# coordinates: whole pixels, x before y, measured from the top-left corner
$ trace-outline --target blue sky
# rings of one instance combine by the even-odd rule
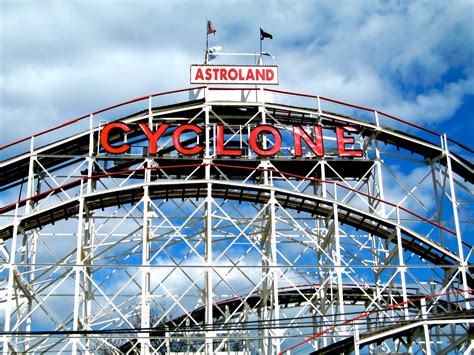
[[[473,0],[437,1],[230,1],[226,0],[210,1],[100,1],[0,0],[0,145],[59,124],[72,118],[142,95],[189,86],[189,64],[202,62],[205,43],[206,19],[213,20],[218,33],[210,38],[210,45],[221,45],[226,52],[258,51],[260,26],[273,35],[273,40],[265,40],[263,47],[277,58],[273,61],[268,59],[267,63],[280,65],[280,89],[316,94],[375,108],[426,126],[472,147],[474,95],[474,4]],[[391,185],[386,198],[396,202],[405,192]],[[411,175],[402,175],[413,186],[425,172],[416,171]]]
[[[225,51],[258,51],[258,27],[273,34],[274,40],[265,40],[263,48],[273,54],[280,69],[280,89],[317,94],[376,108],[442,132],[466,144],[470,144],[470,132],[473,128],[471,114],[474,103],[474,5],[472,1],[193,1],[20,1],[2,0],[1,5],[1,75],[0,86],[1,144],[6,143],[100,108],[149,93],[189,87],[189,64],[202,62],[205,43],[205,19],[211,19],[217,28],[217,36],[210,36],[210,45],[222,45]]]

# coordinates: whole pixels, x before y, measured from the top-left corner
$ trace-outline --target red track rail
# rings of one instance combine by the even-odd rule
[[[264,168],[253,168],[244,166],[223,164],[205,163],[203,164],[192,164],[152,167],[148,168],[132,169],[103,174],[94,175],[90,177],[83,177],[49,190],[42,192],[29,198],[23,199],[19,201],[0,208],[0,214],[4,213],[24,204],[28,201],[32,200],[36,200],[48,195],[79,184],[91,179],[97,179],[122,174],[127,174],[140,171],[151,170],[178,168],[201,167],[210,166],[255,171],[270,172],[300,179],[338,186],[350,191],[399,209],[419,219],[456,236],[456,232],[416,213],[404,207],[358,190],[346,186],[338,182],[330,181],[309,177],[299,175],[287,172],[283,172],[272,169]]]
[[[222,87],[216,87],[200,86],[163,92],[139,97],[108,107],[104,108],[68,121],[62,124],[12,142],[2,146],[0,146],[0,151],[28,140],[34,137],[37,137],[56,130],[65,127],[82,120],[90,116],[105,112],[122,106],[141,101],[154,97],[207,88],[212,91],[221,90],[249,90],[247,91],[261,90],[258,88],[254,88],[250,87],[246,88]],[[363,110],[369,112],[375,112],[386,117],[404,124],[421,130],[436,136],[442,137],[442,134],[400,118],[381,111],[345,102],[322,96],[280,90],[267,88],[263,88],[264,91],[294,96],[312,98],[334,103],[348,107]],[[446,139],[471,153],[474,152],[473,150],[465,145],[450,138]]]
[[[424,131],[436,136],[441,137],[444,135],[429,129],[408,121],[381,111],[375,109],[357,105],[345,102],[322,96],[285,91],[274,89],[265,88],[264,90],[266,91],[283,94],[295,96],[312,98],[334,103],[353,108],[375,113],[376,112],[381,115],[391,119],[410,126]],[[453,139],[447,137],[447,140],[472,153],[474,152],[472,149]]]

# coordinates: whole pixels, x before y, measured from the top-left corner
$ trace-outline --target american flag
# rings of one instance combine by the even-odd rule
[[[215,34],[217,31],[214,25],[211,21],[208,21],[208,29],[207,33],[208,35],[211,34],[215,35]]]

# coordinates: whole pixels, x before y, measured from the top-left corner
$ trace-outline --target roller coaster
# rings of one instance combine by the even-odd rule
[[[473,181],[472,149],[439,133],[384,112],[320,96],[266,88],[198,86],[140,97],[88,114],[42,132],[1,146],[0,269],[0,328],[3,353],[192,354],[316,354],[355,353],[471,354],[474,350],[472,185]]]

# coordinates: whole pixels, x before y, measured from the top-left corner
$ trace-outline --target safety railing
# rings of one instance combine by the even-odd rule
[[[147,100],[149,101],[149,109],[151,105],[151,99],[156,97],[179,93],[188,92],[193,90],[197,90],[202,89],[207,87],[201,85],[200,87],[196,87],[174,90],[157,93],[139,97],[126,101],[113,105],[73,119],[65,122],[61,124],[39,132],[23,138],[14,141],[4,145],[0,146],[0,151],[1,151],[27,141],[34,141],[35,138],[40,137],[46,134],[57,131],[61,129],[72,125],[76,123],[80,122],[97,115],[122,107],[135,103],[140,102]]]
[[[429,134],[437,137],[437,141],[433,142],[438,145],[439,145],[442,140],[443,134],[414,123],[379,110],[358,105],[353,104],[323,96],[279,90],[275,89],[266,88],[263,90],[275,93],[309,98],[317,100],[318,104],[322,102],[328,102],[344,106],[350,108],[370,112],[374,114],[374,124],[379,125],[378,116],[382,116],[407,126],[420,130]],[[455,144],[459,147],[465,150],[470,153],[474,152],[471,148],[451,138],[447,138],[448,141]],[[321,110],[322,110],[322,107],[317,107]]]
[[[230,91],[235,90],[245,90],[250,91],[255,90],[259,90],[296,97],[302,97],[316,100],[316,105],[318,110],[322,110],[322,102],[330,103],[340,105],[344,107],[372,113],[374,117],[372,123],[379,125],[380,117],[384,117],[401,124],[424,132],[438,138],[433,144],[440,145],[442,140],[443,134],[379,110],[353,104],[323,96],[274,89],[266,88],[256,88],[248,87],[244,88],[238,87],[218,87],[198,86],[189,88],[167,91],[143,96],[101,109],[93,112],[73,119],[56,126],[20,139],[14,141],[4,145],[0,146],[0,152],[6,149],[27,141],[34,141],[34,139],[49,133],[55,132],[62,128],[67,127],[84,120],[109,111],[135,103],[147,100],[149,101],[148,107],[151,108],[151,99],[155,97],[168,95],[196,90],[207,89],[213,91],[222,90],[226,90]],[[473,149],[455,140],[448,137],[447,140],[468,153],[473,153]]]

